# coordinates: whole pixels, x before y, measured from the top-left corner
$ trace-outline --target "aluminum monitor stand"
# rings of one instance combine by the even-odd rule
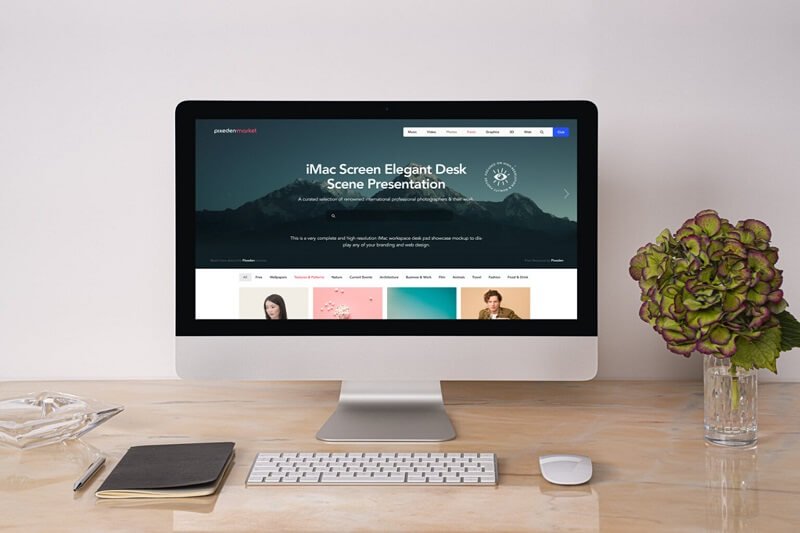
[[[435,442],[455,439],[455,430],[445,410],[440,381],[411,382],[407,381],[342,381],[339,402],[336,409],[316,435],[319,440],[333,442],[364,441],[423,442]]]

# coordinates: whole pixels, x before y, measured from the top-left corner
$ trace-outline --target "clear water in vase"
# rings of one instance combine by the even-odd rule
[[[730,361],[726,359],[719,359],[713,356],[704,355],[704,424],[706,440],[714,444],[730,446],[751,446],[756,444],[757,438],[757,370],[745,370],[737,367],[732,374]]]

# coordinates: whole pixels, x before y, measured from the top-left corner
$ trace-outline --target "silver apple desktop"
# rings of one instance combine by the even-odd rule
[[[597,374],[597,110],[588,101],[310,102],[185,101],[176,108],[176,352],[178,375],[187,379],[342,380],[339,405],[316,436],[323,441],[444,441],[456,436],[445,409],[439,380],[589,380]]]

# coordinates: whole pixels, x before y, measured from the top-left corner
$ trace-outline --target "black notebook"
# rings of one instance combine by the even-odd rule
[[[137,446],[130,448],[97,490],[96,496],[102,498],[150,498],[203,496],[215,493],[233,460],[234,452],[234,442],[218,442],[216,443],[201,443]]]

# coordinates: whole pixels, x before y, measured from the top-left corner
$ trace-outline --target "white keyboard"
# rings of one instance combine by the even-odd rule
[[[399,484],[412,485],[496,485],[498,474],[495,454],[491,453],[306,453],[258,453],[246,482],[247,486],[262,485],[395,485]]]

